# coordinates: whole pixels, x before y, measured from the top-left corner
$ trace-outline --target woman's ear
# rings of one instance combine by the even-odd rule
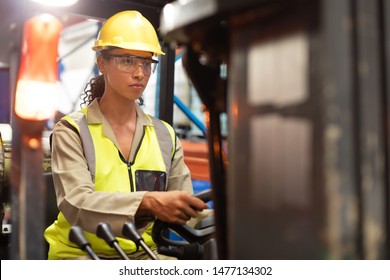
[[[97,65],[99,70],[102,74],[105,74],[106,66],[107,61],[106,61],[102,55],[99,55],[96,60]]]

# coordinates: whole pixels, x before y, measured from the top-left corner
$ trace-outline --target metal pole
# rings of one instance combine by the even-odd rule
[[[43,156],[41,139],[44,126],[44,121],[27,121],[19,119],[16,122],[19,129],[16,130],[20,132],[20,141],[13,141],[13,159],[12,166],[14,179],[12,186],[12,219],[13,223],[11,249],[10,255],[11,259],[27,259],[36,260],[45,259],[45,243],[43,234],[45,227],[46,189],[43,180],[43,175],[42,156]]]

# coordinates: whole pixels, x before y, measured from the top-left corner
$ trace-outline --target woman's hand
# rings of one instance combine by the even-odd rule
[[[208,208],[208,205],[198,198],[191,196],[188,192],[184,191],[171,191],[167,192],[149,192],[145,194],[138,210],[137,214],[141,214],[152,215],[161,220],[165,222],[171,223],[182,224],[186,224],[189,219],[197,217],[198,213],[203,210]]]

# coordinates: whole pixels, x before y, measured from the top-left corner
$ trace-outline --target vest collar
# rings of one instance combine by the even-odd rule
[[[86,116],[88,124],[102,124],[103,134],[111,140],[116,146],[119,150],[119,145],[114,133],[109,123],[102,113],[97,99],[94,99],[91,103],[87,108],[87,112]],[[129,158],[128,161],[133,162],[136,152],[136,150],[142,140],[144,128],[144,126],[154,126],[151,120],[143,111],[137,104],[136,109],[137,119],[135,132]]]

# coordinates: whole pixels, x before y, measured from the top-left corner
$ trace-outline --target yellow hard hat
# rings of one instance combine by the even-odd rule
[[[122,11],[110,17],[103,25],[100,31],[94,46],[91,48],[95,51],[99,51],[109,47],[117,47],[132,50],[137,50],[151,52],[154,56],[159,54],[166,55],[161,49],[155,29],[151,23],[137,11]]]

